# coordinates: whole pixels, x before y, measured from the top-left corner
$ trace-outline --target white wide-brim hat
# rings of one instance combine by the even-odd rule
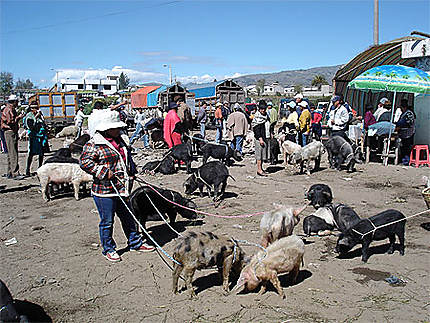
[[[294,99],[303,99],[304,98],[302,94],[301,93],[297,93],[294,97]]]
[[[119,112],[110,110],[106,110],[98,116],[98,120],[97,124],[95,128],[96,131],[105,131],[111,129],[121,128],[126,127],[126,124],[120,120],[120,117]]]

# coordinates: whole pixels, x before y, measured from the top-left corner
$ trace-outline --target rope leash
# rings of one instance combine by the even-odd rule
[[[141,224],[137,219],[133,212],[130,209],[127,204],[122,197],[121,197],[119,192],[111,179],[110,182],[114,189],[117,195],[126,208],[134,220],[138,225],[139,227],[150,239],[163,254],[175,263],[180,266],[182,266],[182,264],[177,261],[164,250],[152,237],[148,232]]]
[[[172,227],[161,213],[150,198],[146,192],[145,193],[144,191],[145,195],[161,218],[171,230],[177,234],[177,235],[182,237],[182,235]]]
[[[221,218],[246,218],[258,215],[262,215],[268,211],[263,211],[255,213],[246,214],[234,216],[221,215],[215,214],[210,213],[193,209],[187,207],[179,204],[170,200],[165,197],[155,189],[152,185],[145,181],[141,179],[136,177],[136,181],[144,184],[151,188],[151,189],[159,195],[166,201],[174,205],[190,211],[192,211],[203,215],[216,217]]]
[[[399,222],[405,221],[410,218],[418,216],[430,212],[430,208],[429,210],[423,211],[418,213],[404,218],[379,226],[376,227],[372,222],[370,219],[369,221],[374,227],[374,229],[363,234],[354,229],[351,230],[358,234],[361,235],[361,238],[371,233],[375,233],[377,229],[379,229]]]

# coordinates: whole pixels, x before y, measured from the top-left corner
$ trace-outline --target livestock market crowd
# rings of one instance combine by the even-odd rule
[[[75,125],[67,127],[57,134],[57,138],[66,138],[65,145],[44,161],[44,155],[50,152],[47,128],[37,102],[31,102],[27,114],[17,114],[17,98],[11,95],[1,117],[2,148],[8,155],[7,179],[21,180],[35,175],[31,172],[33,156],[39,156],[37,172],[43,199],[47,201],[57,192],[72,184],[76,201],[86,183],[91,183],[91,194],[100,218],[99,233],[103,256],[110,262],[118,262],[122,260],[113,237],[114,216],[119,217],[130,251],[149,252],[161,247],[156,243],[157,237],[151,237],[146,230],[146,221],[163,220],[173,231],[177,214],[193,221],[206,214],[199,210],[191,195],[198,189],[201,197],[211,197],[214,205],[223,199],[230,176],[229,169],[234,163],[243,162],[246,154],[255,156],[256,178],[272,176],[264,163],[277,164],[281,153],[286,168],[293,177],[297,172],[310,174],[319,171],[322,157],[327,152],[330,167],[342,171],[354,172],[356,163],[364,163],[363,148],[348,136],[350,124],[363,122],[363,139],[373,130],[384,131],[387,114],[391,116],[391,102],[384,98],[379,101],[377,111],[372,115],[372,107],[367,107],[363,121],[340,96],[335,94],[324,110],[318,110],[298,94],[288,104],[288,112],[284,115],[269,102],[260,100],[255,111],[248,112],[239,104],[217,102],[212,125],[206,112],[207,102],[202,102],[196,120],[192,118],[190,109],[179,96],[169,103],[167,111],[156,110],[149,113],[139,108],[135,116],[135,130],[129,138],[123,109],[124,101],[108,107],[97,101],[91,114],[86,116],[81,108],[76,114]],[[286,297],[277,275],[289,273],[293,282],[297,278],[306,248],[302,238],[292,233],[307,205],[297,207],[283,205],[262,214],[260,225],[261,240],[256,244],[260,250],[252,256],[245,255],[243,247],[247,242],[211,232],[187,232],[179,235],[172,255],[166,255],[173,261],[172,292],[178,293],[178,278],[183,272],[186,288],[194,296],[192,281],[195,270],[217,266],[223,278],[223,289],[228,291],[230,272],[238,277],[234,291],[253,290],[260,286],[260,293],[264,293],[269,281],[281,297]],[[340,232],[337,240],[336,251],[342,255],[347,254],[356,244],[361,244],[362,261],[367,262],[370,256],[369,246],[372,241],[389,239],[389,254],[394,253],[396,237],[400,243],[398,249],[402,256],[405,251],[405,215],[391,208],[369,218],[360,218],[354,209],[345,204],[334,202],[332,189],[324,183],[309,186],[306,197],[315,210],[303,219],[303,230],[306,235],[324,235],[336,230]],[[408,165],[413,141],[415,116],[405,100],[401,102],[394,126],[398,131],[401,142],[402,163]],[[151,175],[158,173],[169,176],[182,170],[183,165],[189,176],[183,184],[185,196],[176,191],[151,185]],[[18,138],[21,118],[28,141],[28,151],[25,176],[20,176],[18,164]],[[168,148],[161,159],[148,161],[145,165],[135,165],[135,152],[155,150],[158,144]],[[144,149],[133,147],[140,138]],[[329,135],[323,135],[323,126],[328,125]],[[191,167],[194,161],[199,161],[199,168]],[[133,190],[134,182],[139,182],[139,187]],[[208,128],[215,130],[214,141],[212,134]],[[89,119],[86,129],[84,119]],[[8,290],[2,282],[1,288]]]

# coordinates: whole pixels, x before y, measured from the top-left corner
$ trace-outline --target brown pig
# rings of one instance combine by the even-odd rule
[[[182,271],[184,271],[185,284],[190,293],[191,298],[196,295],[192,286],[192,279],[194,274],[197,269],[209,268],[216,265],[223,279],[223,290],[228,291],[229,276],[231,269],[235,270],[238,275],[243,264],[244,253],[235,241],[226,236],[216,235],[211,232],[190,232],[184,236],[177,239],[177,243],[172,257],[182,265],[173,263],[173,293],[178,293],[178,279]]]
[[[266,285],[269,280],[276,289],[281,297],[286,298],[277,275],[289,272],[293,283],[295,282],[299,272],[300,266],[303,261],[304,249],[304,243],[298,236],[292,235],[276,241],[267,248],[266,251],[262,250],[252,257],[251,261],[243,268],[236,286],[232,289],[239,292],[244,288],[250,291],[262,284],[259,294],[263,294],[266,290]]]
[[[280,205],[277,209],[265,213],[262,217],[260,224],[260,229],[262,237],[261,240],[261,245],[265,247],[277,240],[283,237],[291,235],[293,232],[294,227],[298,224],[299,220],[299,215],[306,207],[301,208],[297,209]]]

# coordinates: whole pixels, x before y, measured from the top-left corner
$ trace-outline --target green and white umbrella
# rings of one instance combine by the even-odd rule
[[[385,91],[400,92],[413,93],[430,94],[430,75],[427,73],[419,69],[411,67],[399,65],[381,65],[368,70],[358,76],[349,83],[348,87],[352,89],[364,90]]]
[[[393,104],[396,102],[396,96],[397,92],[402,92],[420,94],[430,94],[430,74],[419,69],[411,67],[399,65],[381,65],[368,70],[359,75],[348,84],[348,87],[352,89],[378,91],[387,91],[394,92]],[[384,164],[388,165],[388,154],[391,137],[391,126],[390,128],[387,148],[384,155]],[[391,116],[391,123],[393,120],[395,107],[393,106]]]

